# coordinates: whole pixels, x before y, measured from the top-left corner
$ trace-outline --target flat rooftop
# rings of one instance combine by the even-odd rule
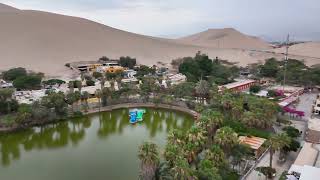
[[[226,88],[228,89],[231,89],[244,85],[251,83],[257,82],[254,80],[247,79],[249,80],[242,80],[235,82],[223,85],[221,86]]]

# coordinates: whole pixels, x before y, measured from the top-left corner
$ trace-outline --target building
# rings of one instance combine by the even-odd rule
[[[187,80],[187,77],[184,75],[180,73],[178,74],[169,74],[167,77],[169,81],[170,81],[172,85],[176,85],[184,82]]]
[[[304,144],[299,154],[294,163],[290,168],[287,175],[286,174],[287,179],[294,180],[303,180],[318,179],[320,176],[320,168],[315,167],[319,152],[318,151],[314,146],[312,143],[304,143]]]
[[[227,84],[224,85],[219,87],[219,91],[222,91],[226,89],[229,90],[236,92],[239,92],[244,91],[250,89],[250,87],[256,84],[256,81],[254,80],[247,79],[245,80],[239,80],[239,81]]]
[[[13,88],[13,84],[11,83],[9,83],[3,80],[0,80],[0,89],[3,88]]]
[[[263,154],[264,150],[265,149],[261,146],[265,143],[266,139],[258,137],[256,137],[250,136],[252,137],[244,136],[240,136],[239,138],[239,142],[242,144],[248,145],[254,152],[256,158],[258,158]]]
[[[313,108],[313,112],[314,114],[318,114],[319,116],[320,112],[320,94],[318,94],[317,97],[316,101],[314,103]]]
[[[110,61],[103,62],[93,61],[82,61],[70,63],[70,66],[72,69],[76,69],[82,72],[89,72],[98,71],[96,70],[100,67],[108,67],[119,66],[118,61],[114,60],[110,60]]]

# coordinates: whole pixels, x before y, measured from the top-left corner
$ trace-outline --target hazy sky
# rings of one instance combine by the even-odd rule
[[[213,28],[233,27],[245,33],[260,36],[267,38],[283,40],[288,32],[291,34],[295,40],[306,39],[306,40],[315,39],[320,40],[320,0],[0,0],[0,2],[22,9],[30,9],[41,10],[82,17],[87,18],[117,28],[128,31],[147,35],[167,37],[178,37]]]

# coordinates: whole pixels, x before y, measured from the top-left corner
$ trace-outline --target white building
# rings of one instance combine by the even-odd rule
[[[1,79],[0,82],[0,88],[13,88],[13,84],[11,83],[9,83]]]
[[[169,74],[168,77],[167,75],[169,82],[170,80],[172,85],[176,85],[184,82],[187,80],[187,77],[184,75],[180,73],[178,74]]]

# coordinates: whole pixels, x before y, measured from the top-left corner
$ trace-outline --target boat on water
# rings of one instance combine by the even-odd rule
[[[131,124],[134,124],[138,122],[142,122],[143,120],[143,116],[146,112],[145,109],[131,109],[133,110],[129,110],[129,115],[130,119],[129,117],[130,120],[129,120]]]

